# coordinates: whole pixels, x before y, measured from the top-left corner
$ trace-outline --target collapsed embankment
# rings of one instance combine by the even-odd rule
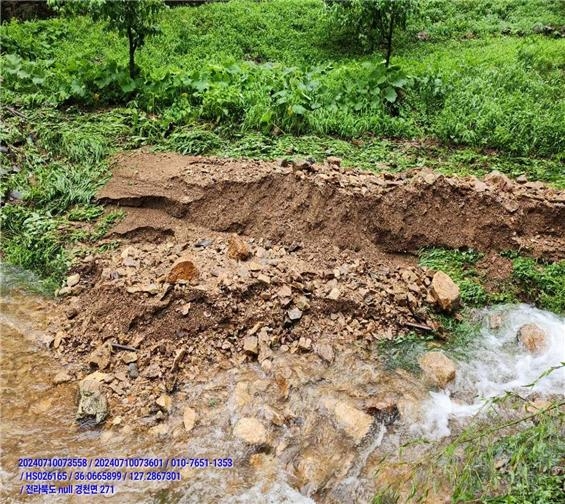
[[[433,272],[417,266],[413,253],[426,246],[467,247],[487,252],[517,249],[534,256],[559,260],[565,249],[565,194],[537,183],[518,184],[495,172],[484,180],[448,178],[427,170],[381,175],[344,170],[336,164],[315,165],[305,162],[288,164],[202,158],[137,152],[116,157],[113,178],[99,193],[100,202],[125,210],[125,219],[111,230],[106,239],[114,245],[105,253],[84,258],[76,264],[65,288],[61,289],[67,315],[53,345],[75,363],[77,378],[94,369],[113,374],[112,399],[119,408],[139,413],[163,391],[173,392],[179,384],[251,361],[258,361],[265,373],[277,374],[277,354],[311,354],[325,363],[332,362],[336,354],[353,349],[361,355],[369,355],[376,340],[388,339],[415,329],[438,329],[434,315],[457,300],[449,300],[449,284],[443,293],[434,292]]]

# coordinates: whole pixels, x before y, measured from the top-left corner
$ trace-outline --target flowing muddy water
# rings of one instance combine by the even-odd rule
[[[458,421],[477,412],[485,399],[530,384],[547,369],[565,360],[565,323],[562,318],[522,305],[495,309],[505,320],[497,332],[483,328],[465,362],[458,362],[458,378],[447,392],[431,392],[417,379],[404,371],[386,372],[375,365],[376,355],[343,352],[329,367],[313,355],[283,355],[273,360],[273,366],[282,373],[268,375],[257,364],[247,364],[180,387],[170,415],[156,423],[148,417],[146,429],[132,428],[127,418],[110,417],[102,429],[82,429],[75,421],[77,384],[73,383],[53,384],[53,377],[62,370],[53,353],[41,347],[52,310],[50,302],[24,289],[27,278],[4,268],[0,323],[2,351],[1,355],[2,453],[1,458],[2,502],[92,502],[102,498],[115,502],[181,503],[224,502],[253,503],[370,502],[375,490],[374,471],[385,452],[393,452],[413,435],[439,438],[448,434]],[[26,496],[26,484],[53,482],[23,481],[27,472],[40,470],[18,468],[19,458],[98,458],[209,459],[231,459],[230,467],[174,468],[182,480],[173,482],[137,480],[113,481],[113,494],[86,498],[75,493]],[[516,328],[527,322],[537,323],[548,335],[548,344],[544,353],[532,357],[515,344]],[[266,440],[251,446],[234,436],[234,428],[241,419],[256,419],[266,427]],[[533,390],[540,394],[563,394],[565,378],[562,368],[539,380]],[[188,433],[183,424],[183,410],[188,405],[198,413],[195,428]],[[379,408],[379,401],[393,401],[398,407],[400,418]],[[55,482],[56,489],[69,483]]]

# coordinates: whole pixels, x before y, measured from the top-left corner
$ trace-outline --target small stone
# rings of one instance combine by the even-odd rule
[[[310,303],[308,299],[305,295],[300,295],[295,297],[293,301],[295,306],[302,311],[307,311],[310,307]]]
[[[497,330],[501,328],[503,324],[503,318],[501,314],[497,313],[493,314],[491,314],[488,318],[488,326],[490,330]]]
[[[68,288],[71,288],[77,285],[80,281],[80,275],[78,274],[74,274],[67,277],[66,284]]]
[[[188,257],[183,257],[175,262],[169,273],[167,277],[167,283],[173,284],[180,281],[184,281],[191,282],[197,280],[199,276],[198,270],[193,261]]]
[[[309,351],[312,347],[312,340],[303,336],[299,339],[298,345],[301,350]]]
[[[133,362],[128,365],[128,374],[130,378],[134,379],[138,377],[139,375],[138,369],[136,364],[137,363]]]
[[[109,343],[103,343],[96,348],[89,356],[88,362],[92,366],[96,367],[101,370],[107,368],[110,362],[111,356],[111,347]]]
[[[292,292],[291,288],[287,285],[283,285],[277,292],[277,296],[280,298],[289,298],[292,296]]]
[[[512,187],[512,183],[510,179],[498,170],[494,170],[484,177],[484,182],[495,187],[500,190],[507,190]]]
[[[130,364],[136,362],[138,358],[137,352],[127,351],[126,352],[122,352],[121,357],[122,362],[126,364]]]
[[[269,276],[263,274],[259,274],[257,277],[257,280],[266,284],[270,284],[271,282],[271,280]]]
[[[102,386],[100,381],[93,378],[89,375],[82,380],[79,385],[79,403],[76,415],[77,422],[89,418],[94,418],[97,425],[103,422],[109,413],[107,400],[102,390]]]
[[[328,164],[330,165],[341,166],[342,160],[341,158],[333,156],[328,156],[326,159]]]
[[[259,351],[258,344],[258,338],[255,336],[248,336],[244,338],[243,348],[245,352],[252,354],[257,355]]]
[[[228,245],[227,254],[229,258],[240,261],[245,261],[251,257],[251,251],[249,246],[247,242],[243,240],[240,236],[236,235],[231,235],[228,241]]]
[[[528,180],[526,176],[522,174],[516,178],[516,182],[520,184],[524,184],[524,183],[528,182]]]
[[[189,432],[193,429],[197,420],[197,414],[195,410],[190,407],[185,407],[185,408],[183,412],[183,423],[186,431]]]
[[[340,291],[337,287],[333,287],[328,295],[328,298],[332,300],[337,300],[340,296],[341,292]]]
[[[195,248],[206,248],[213,244],[213,241],[210,239],[199,239],[194,245]]]
[[[535,324],[529,323],[520,327],[517,333],[517,340],[531,353],[539,353],[545,348],[547,344],[545,332]]]
[[[367,435],[374,421],[373,417],[343,401],[327,400],[324,404],[335,416],[337,423],[355,442],[357,444]]]
[[[70,320],[74,319],[78,314],[79,312],[76,306],[70,306],[65,309],[65,313],[66,317]]]
[[[72,380],[72,378],[69,374],[64,371],[60,371],[62,372],[57,373],[53,379],[53,384],[56,385],[68,382]]]
[[[421,368],[427,380],[432,384],[440,388],[444,388],[456,378],[456,370],[454,362],[441,352],[437,351],[424,353],[418,360],[420,368]]]
[[[288,318],[292,321],[296,321],[300,320],[303,314],[303,313],[299,308],[295,307],[287,311]]]
[[[448,275],[441,271],[435,273],[432,279],[431,288],[431,293],[436,302],[443,311],[450,312],[457,308],[459,306],[460,298],[460,292],[459,288]]]
[[[333,349],[331,345],[327,343],[322,343],[317,345],[316,344],[315,351],[319,357],[320,356],[323,360],[324,360],[331,363],[334,359],[334,354]]]
[[[253,417],[243,417],[236,424],[233,431],[233,435],[249,444],[265,444],[267,441],[267,433],[263,424]]]
[[[263,267],[259,262],[253,261],[248,264],[248,270],[252,272],[262,271]]]
[[[157,398],[156,402],[157,406],[165,413],[169,414],[172,410],[172,397],[167,394],[162,394]]]

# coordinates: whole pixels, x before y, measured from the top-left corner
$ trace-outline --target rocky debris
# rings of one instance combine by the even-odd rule
[[[522,344],[528,352],[536,354],[543,351],[547,344],[546,335],[544,331],[540,327],[533,323],[522,325],[518,330],[517,337],[518,342]]]
[[[377,421],[387,425],[394,423],[400,417],[397,401],[392,398],[387,397],[382,399],[377,398],[373,398],[365,402],[365,411],[377,419]]]
[[[134,379],[138,377],[140,375],[139,374],[137,366],[135,362],[131,362],[133,363],[128,364],[128,374],[130,378]]]
[[[166,394],[162,394],[156,399],[156,404],[161,410],[162,411],[167,414],[170,414],[172,410],[172,399],[170,395]]]
[[[71,289],[80,283],[80,275],[78,274],[73,274],[69,276],[68,276],[66,280],[66,286],[70,289]]]
[[[456,368],[454,362],[443,353],[438,351],[432,351],[424,354],[418,359],[419,366],[422,370],[427,381],[440,388],[444,388],[456,378]]]
[[[488,184],[494,186],[498,190],[503,191],[507,191],[511,189],[513,184],[511,180],[505,175],[497,170],[493,170],[493,171],[484,177],[484,181]]]
[[[374,418],[346,402],[333,399],[327,399],[323,401],[324,407],[333,414],[338,426],[346,432],[354,441],[357,445],[367,435],[374,422]]]
[[[53,380],[53,384],[56,385],[68,382],[72,380],[72,377],[65,371],[61,371],[54,376]]]
[[[167,283],[174,284],[180,281],[191,282],[198,280],[199,274],[198,270],[191,257],[183,257],[175,262],[169,273],[167,277]]]
[[[195,425],[198,417],[196,411],[190,407],[185,407],[183,414],[183,424],[185,428],[186,432],[191,432]]]
[[[106,342],[101,344],[89,355],[88,360],[89,365],[100,370],[104,370],[109,366],[111,357],[111,344]]]
[[[339,167],[341,166],[342,160],[341,158],[333,156],[328,156],[326,159],[326,160],[329,165],[333,165]]]
[[[267,431],[261,422],[255,418],[251,417],[242,417],[236,424],[233,431],[233,435],[249,444],[262,445],[267,443]]]
[[[327,343],[321,343],[315,346],[315,353],[319,356],[325,361],[329,363],[333,362],[334,358],[334,354],[333,349],[331,345]]]
[[[431,293],[441,310],[448,312],[452,312],[459,306],[460,298],[460,292],[459,288],[448,275],[441,271],[437,271],[432,278],[431,289]]]
[[[259,352],[259,347],[258,338],[255,336],[249,336],[244,339],[243,348],[244,351],[253,355],[257,355]]]
[[[295,307],[294,307],[286,312],[290,320],[294,322],[300,320],[302,317],[303,313],[299,308]]]
[[[87,420],[85,419],[93,418],[96,424],[102,423],[106,418],[109,412],[107,400],[102,389],[102,381],[104,378],[104,373],[93,373],[84,378],[79,385],[79,402],[76,417],[77,421]]]
[[[249,246],[246,241],[237,235],[231,235],[228,241],[228,246],[227,253],[229,258],[240,261],[245,261],[250,258],[252,254]]]

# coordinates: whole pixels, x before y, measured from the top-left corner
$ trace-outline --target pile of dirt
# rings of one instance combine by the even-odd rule
[[[425,246],[471,247],[483,251],[521,248],[535,255],[558,258],[565,246],[565,194],[539,185],[515,184],[499,174],[485,180],[447,178],[426,170],[396,175],[376,175],[341,169],[337,163],[318,167],[307,162],[290,164],[198,158],[138,152],[117,158],[114,177],[100,193],[100,201],[126,209],[126,218],[107,236],[117,247],[96,257],[88,256],[76,265],[66,287],[61,290],[67,318],[53,344],[60,353],[81,364],[78,376],[96,370],[105,373],[114,402],[123,410],[141,415],[149,402],[163,392],[173,392],[179,384],[255,360],[270,374],[275,354],[315,353],[322,362],[331,362],[338,352],[353,348],[361,354],[370,350],[378,339],[390,339],[412,330],[436,329],[435,315],[440,309],[431,283],[435,272],[420,268],[410,254]]]

